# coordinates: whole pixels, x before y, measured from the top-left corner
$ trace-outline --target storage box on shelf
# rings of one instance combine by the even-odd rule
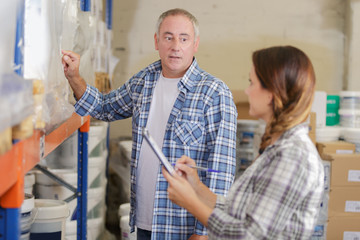
[[[359,234],[360,228],[358,224],[356,226],[351,222],[360,219],[360,154],[355,154],[355,145],[351,143],[340,141],[334,142],[325,142],[317,144],[318,150],[321,157],[327,165],[324,165],[325,169],[325,179],[329,179],[328,220],[326,230],[327,231],[326,236],[327,239],[341,239],[346,236],[349,237],[349,234]],[[329,168],[325,167],[330,166]]]
[[[360,218],[358,217],[335,217],[333,218],[329,218],[327,226],[327,232],[326,239],[329,240],[340,240],[338,239],[351,240],[360,239]]]

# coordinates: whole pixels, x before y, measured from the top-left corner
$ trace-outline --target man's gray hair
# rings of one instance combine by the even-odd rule
[[[169,16],[173,16],[182,15],[188,18],[191,22],[193,26],[194,30],[194,38],[195,42],[196,40],[199,35],[199,24],[197,19],[189,12],[183,9],[177,8],[173,9],[171,9],[161,14],[158,19],[156,26],[156,30],[157,38],[159,38],[159,35],[160,27],[164,19]]]

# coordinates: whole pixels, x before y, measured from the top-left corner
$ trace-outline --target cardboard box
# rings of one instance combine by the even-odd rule
[[[358,217],[349,217],[343,218],[337,217],[335,218],[329,218],[326,229],[326,239],[329,240],[355,240],[360,239],[360,218]]]
[[[353,154],[355,151],[355,144],[343,141],[333,141],[331,142],[317,142],[316,145],[319,154],[323,160],[329,160],[329,157],[326,155],[333,154]]]
[[[327,156],[330,163],[330,190],[334,187],[360,187],[360,154],[331,154]]]
[[[329,194],[328,209],[328,218],[335,217],[360,217],[360,187],[335,187],[330,190]],[[360,225],[360,221],[358,224]]]

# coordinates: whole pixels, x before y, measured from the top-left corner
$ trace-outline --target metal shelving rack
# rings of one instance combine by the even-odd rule
[[[58,146],[74,132],[79,130],[78,139],[78,189],[77,187],[78,209],[78,239],[86,239],[86,224],[87,168],[87,147],[88,133],[90,126],[90,117],[81,117],[74,113],[67,121],[48,135],[45,136],[42,131],[36,130],[30,138],[20,141],[13,145],[12,149],[0,157],[0,214],[0,239],[19,239],[20,235],[20,211],[21,205],[24,199],[24,175],[39,163],[41,158],[44,158]]]
[[[20,238],[20,216],[21,206],[24,200],[24,175],[33,168],[44,158],[50,153],[74,132],[78,130],[78,183],[76,195],[77,197],[77,239],[87,239],[87,181],[88,151],[88,134],[90,127],[90,117],[81,117],[74,113],[71,117],[56,129],[47,135],[38,130],[34,130],[33,135],[27,139],[14,143],[11,149],[6,153],[0,157],[0,240],[6,239],[17,240]],[[24,35],[24,0],[18,10],[17,21],[16,39],[22,39]],[[16,46],[14,63],[17,66],[16,73],[23,76],[23,52],[22,46]],[[106,18],[107,28],[111,29],[111,22],[112,0],[106,0]],[[80,6],[82,11],[90,11],[90,0],[80,0]]]

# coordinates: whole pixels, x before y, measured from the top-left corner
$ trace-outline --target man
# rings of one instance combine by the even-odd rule
[[[170,162],[174,163],[183,155],[189,156],[195,160],[198,166],[216,169],[221,173],[207,172],[200,172],[200,179],[215,193],[225,195],[234,179],[235,167],[236,118],[237,114],[230,90],[223,82],[200,69],[194,56],[198,49],[199,41],[198,23],[195,17],[183,9],[172,9],[162,14],[158,20],[156,33],[154,34],[155,48],[159,52],[160,60],[153,63],[135,75],[121,87],[103,96],[98,90],[86,84],[79,74],[78,68],[80,59],[78,55],[68,51],[63,51],[64,72],[78,100],[75,106],[76,112],[81,115],[90,114],[92,117],[106,121],[112,121],[132,117],[132,125],[133,143],[131,169],[131,201],[130,224],[133,230],[137,226],[137,239],[207,239],[205,227],[184,209],[172,203],[167,197],[167,183],[162,175],[159,161],[141,134],[142,128],[146,127]]]

